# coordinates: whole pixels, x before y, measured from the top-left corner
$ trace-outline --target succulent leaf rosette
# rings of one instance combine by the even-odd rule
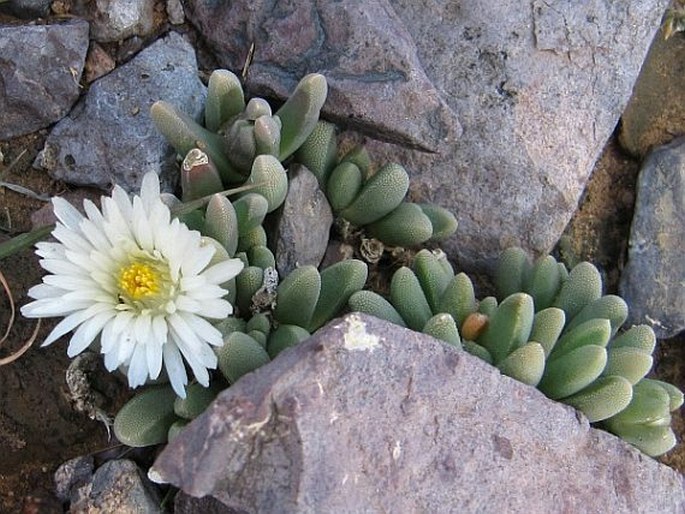
[[[52,233],[57,242],[40,242],[36,244],[41,266],[50,273],[27,293],[34,301],[22,307],[22,315],[32,318],[64,316],[42,344],[46,346],[73,330],[67,353],[71,358],[92,345],[99,346],[107,369],[111,371],[121,367],[126,368],[129,385],[134,388],[159,377],[163,364],[175,394],[185,398],[185,387],[188,382],[184,359],[200,384],[209,385],[209,370],[217,367],[217,357],[211,347],[223,345],[222,333],[208,321],[223,319],[232,313],[234,307],[224,297],[229,293],[222,285],[236,276],[244,266],[239,259],[220,258],[212,242],[171,216],[171,211],[161,199],[158,176],[152,171],[144,176],[140,194],[131,198],[120,186],[115,186],[110,197],[103,197],[101,210],[88,200],[84,201],[85,216],[65,200],[53,198],[54,211],[58,221]]]

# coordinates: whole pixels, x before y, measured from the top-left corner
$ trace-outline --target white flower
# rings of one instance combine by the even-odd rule
[[[43,283],[32,287],[27,294],[35,300],[20,309],[24,316],[33,318],[63,316],[42,345],[47,346],[74,329],[67,352],[70,357],[79,354],[98,339],[106,368],[111,371],[121,366],[127,367],[129,385],[134,388],[158,377],[163,363],[175,393],[184,398],[187,380],[184,358],[198,381],[207,387],[209,380],[208,369],[216,368],[217,358],[210,345],[219,346],[223,343],[221,334],[207,319],[223,319],[232,313],[232,306],[224,297],[227,291],[219,285],[238,275],[244,264],[238,259],[227,259],[211,263],[216,248],[177,219],[172,220],[170,210],[161,200],[157,174],[151,172],[144,175],[140,196],[129,197],[122,188],[115,186],[110,197],[102,197],[102,212],[89,200],[84,201],[85,217],[66,200],[53,198],[54,212],[59,220],[52,234],[59,242],[41,242],[36,245],[41,266],[50,273],[43,277]]]

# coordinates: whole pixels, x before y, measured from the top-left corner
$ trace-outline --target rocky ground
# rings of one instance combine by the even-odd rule
[[[680,33],[666,41],[657,33],[640,81],[618,127],[611,127],[598,144],[603,149],[581,194],[564,194],[573,214],[555,251],[568,261],[591,260],[602,270],[608,292],[620,292],[622,273],[627,263],[631,223],[635,214],[637,177],[648,151],[685,133],[684,92],[681,79],[685,57],[685,38]],[[65,386],[64,377],[69,361],[60,343],[42,350],[37,344],[16,362],[0,367],[0,445],[4,456],[0,463],[0,512],[48,512],[61,510],[61,501],[55,497],[52,476],[57,466],[69,458],[90,454],[98,463],[124,454],[149,462],[149,454],[130,454],[126,448],[111,447],[105,425],[74,409],[74,399]],[[49,175],[33,166],[53,131],[52,125],[1,141],[0,182],[0,242],[33,228],[32,216],[46,205],[45,198],[57,194],[75,197],[100,195],[98,188],[73,185],[73,176],[58,169]],[[168,30],[180,32],[195,44],[202,76],[218,65],[192,23],[173,24],[169,21],[179,14],[162,2],[139,2],[141,23],[128,33],[107,34],[107,24],[94,20],[90,35],[101,40],[93,45],[80,83],[83,96],[102,70],[123,65]],[[653,375],[685,389],[685,336],[675,330],[660,339]],[[0,266],[18,305],[26,301],[26,289],[40,280],[41,272],[31,251],[26,250],[1,261]],[[384,140],[419,146],[441,145],[432,125],[403,125],[390,116],[379,122],[378,134]],[[18,317],[0,355],[11,355],[32,333],[35,323]],[[52,2],[50,20],[94,16],[76,2]],[[435,98],[422,106],[433,110],[446,120],[442,128],[450,133],[460,130],[449,112],[459,106]],[[465,246],[472,245],[453,259],[468,268],[468,258],[480,250],[490,251],[493,246],[473,244],[475,229],[465,220]],[[681,444],[659,460],[685,473],[685,445]],[[519,100],[526,95],[524,87],[511,78],[508,85],[503,82],[498,100],[478,98],[479,102],[494,102],[499,110],[504,97],[515,98],[517,94],[505,90],[520,87]],[[108,407],[114,413],[128,393],[120,383],[104,384],[115,393]],[[441,187],[422,178],[413,193],[421,197]],[[370,122],[358,113],[351,126],[370,136]],[[268,67],[255,67],[255,87],[257,91],[268,78]],[[0,298],[0,327],[5,327],[9,318],[8,299]],[[673,423],[680,442],[685,436],[685,421],[677,414]],[[467,112],[460,121],[468,136],[473,126]],[[539,250],[530,234],[524,230],[519,239]],[[420,171],[426,164],[410,154],[406,159]],[[0,22],[16,25],[27,23],[7,14]],[[43,339],[53,325],[49,322],[40,327],[37,340]],[[95,181],[78,183],[106,187],[107,174]],[[39,194],[40,198],[6,185],[19,185]],[[427,60],[420,45],[410,57]],[[335,108],[328,116],[337,121],[344,117]],[[562,214],[553,224],[563,226],[568,221]],[[507,57],[492,53],[488,59],[506,61]],[[496,76],[502,63],[497,61],[490,72]],[[434,80],[430,64],[424,64],[427,76]],[[406,16],[409,11],[398,2],[397,10]],[[283,87],[266,93],[283,96]],[[492,203],[482,207],[485,213],[493,212]],[[466,36],[478,39],[472,26]],[[480,263],[471,263],[471,267],[483,269]],[[582,169],[578,181],[584,184]],[[270,54],[273,63],[279,58]],[[344,101],[334,105],[349,105]]]

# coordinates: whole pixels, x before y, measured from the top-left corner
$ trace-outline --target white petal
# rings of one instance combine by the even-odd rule
[[[68,357],[73,357],[79,354],[89,346],[100,332],[106,323],[116,314],[112,309],[100,313],[92,317],[79,326],[70,341],[67,351]]]
[[[136,341],[140,344],[147,344],[151,338],[152,332],[152,317],[148,314],[138,314],[134,320],[133,327]]]
[[[93,246],[101,251],[110,247],[111,245],[104,232],[104,228],[99,226],[89,219],[84,219],[81,224],[81,232]]]
[[[158,315],[153,318],[152,323],[152,329],[153,341],[157,344],[161,346],[165,344],[167,340],[168,333],[167,323],[164,315]]]
[[[36,254],[41,257],[48,258],[63,258],[65,253],[65,247],[61,243],[47,242],[39,242],[35,244],[36,250]]]
[[[155,202],[159,200],[160,194],[160,184],[158,175],[152,171],[148,171],[143,177],[140,193],[140,197],[142,200],[147,213],[150,213]]]
[[[42,283],[34,286],[29,289],[27,293],[29,297],[37,300],[40,299],[60,297],[67,292],[61,288],[59,288],[46,284]]]
[[[165,368],[173,389],[179,397],[184,398],[186,397],[185,386],[188,382],[185,367],[183,363],[181,355],[177,346],[174,343],[170,342],[163,346],[163,356]]]
[[[52,233],[52,235],[68,249],[85,254],[89,252],[93,249],[92,245],[83,237],[81,235],[58,223]]]
[[[181,267],[181,272],[183,276],[191,276],[199,274],[202,270],[206,268],[214,254],[216,250],[214,246],[210,245],[202,246],[185,253],[184,256]]]
[[[69,261],[59,258],[61,259],[41,259],[39,262],[42,268],[51,273],[56,274],[65,274],[78,275],[84,272],[83,268]]]
[[[209,283],[222,284],[238,275],[242,270],[244,266],[243,262],[239,259],[229,259],[211,266],[204,271],[201,275],[206,278]]]
[[[152,341],[150,341],[145,345],[146,349],[146,358],[148,367],[148,371],[150,378],[155,379],[158,377],[161,371],[163,355],[162,345],[159,345]]]
[[[56,325],[42,344],[42,346],[47,346],[61,337],[81,324],[97,315],[107,311],[112,311],[111,307],[105,304],[94,304],[96,305],[91,305],[87,308],[73,313],[67,316]]]
[[[108,371],[112,372],[119,367],[120,363],[117,358],[118,356],[116,351],[110,351],[106,352],[105,353],[103,349],[104,357],[104,361],[105,367]]]
[[[190,327],[198,336],[203,341],[205,341],[211,345],[216,346],[223,346],[223,338],[221,332],[203,318],[193,315],[185,315],[182,313],[180,314]]]
[[[65,316],[73,312],[80,310],[85,309],[93,303],[86,301],[65,302],[58,298],[47,298],[34,301],[21,307],[21,311],[22,315],[28,318],[37,318],[48,317]]]
[[[153,245],[154,241],[153,236],[153,229],[150,224],[147,215],[144,210],[141,199],[139,197],[135,197],[133,203],[133,221],[132,226],[134,235],[139,246],[144,249],[150,252],[153,250]]]
[[[220,299],[225,296],[229,292],[223,288],[216,285],[209,285],[202,288],[184,291],[187,296],[196,300],[200,301],[215,300]]]
[[[87,276],[82,276],[78,277],[74,276],[54,275],[47,275],[43,277],[44,283],[58,287],[68,291],[72,291],[81,289],[98,288],[91,278]]]
[[[129,195],[119,185],[115,185],[111,193],[111,197],[117,207],[116,211],[122,216],[126,225],[129,225],[132,219],[132,204]]]
[[[194,370],[197,376],[193,362],[194,361],[206,368],[212,368],[216,366],[217,358],[209,346],[198,338],[186,321],[184,317],[178,314],[172,314],[168,319],[171,327],[176,338],[176,342],[184,356]]]
[[[135,388],[145,383],[148,376],[148,370],[145,345],[144,343],[137,343],[131,359],[127,375],[130,387]]]
[[[223,319],[233,313],[233,307],[228,301],[221,299],[214,300],[202,303],[202,308],[195,313],[198,315],[206,318],[217,319]]]
[[[78,231],[80,222],[83,220],[83,215],[73,206],[67,201],[60,197],[53,197],[52,200],[54,213],[58,220],[67,227],[73,231]]]

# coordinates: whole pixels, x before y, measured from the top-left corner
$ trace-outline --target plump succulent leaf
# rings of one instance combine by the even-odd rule
[[[309,332],[300,326],[294,325],[281,324],[272,332],[270,334],[267,340],[267,349],[269,356],[273,359],[282,351],[288,348],[296,345],[310,336]]]
[[[548,308],[538,311],[535,315],[529,339],[540,343],[543,348],[546,357],[549,356],[564,328],[565,322],[565,314],[563,310],[553,307]]]
[[[301,163],[315,175],[322,190],[326,191],[330,173],[335,167],[337,155],[337,145],[336,128],[334,124],[319,120],[310,135],[298,149],[295,155],[297,162]]]
[[[382,218],[371,223],[366,228],[367,233],[389,246],[410,247],[416,246],[430,239],[432,232],[432,224],[421,208],[416,204],[402,201],[396,208]]]
[[[230,71],[220,69],[212,72],[209,78],[205,106],[205,125],[208,130],[212,132],[217,132],[227,121],[241,113],[245,107],[245,102],[242,87],[239,78]]]
[[[333,212],[340,212],[349,206],[358,195],[362,187],[363,179],[362,173],[354,163],[345,161],[335,167],[330,173],[326,186],[326,193]]]
[[[362,312],[390,322],[403,327],[407,326],[401,315],[390,302],[375,292],[366,290],[362,290],[352,294],[348,301],[348,305],[351,311]]]
[[[437,312],[445,312],[451,315],[455,320],[460,327],[469,315],[477,311],[477,304],[473,284],[469,277],[464,273],[459,273],[451,279],[445,288],[440,299]]]
[[[551,356],[556,358],[584,345],[593,345],[606,347],[611,336],[611,325],[609,320],[598,318],[584,322],[562,336],[557,342],[551,352]]]
[[[268,247],[260,245],[255,245],[250,247],[247,251],[248,260],[251,265],[259,267],[263,269],[270,268],[275,268],[275,257]]]
[[[525,281],[525,291],[533,297],[537,311],[550,307],[561,287],[561,278],[557,261],[551,256],[546,256],[538,259],[533,265]]]
[[[488,350],[473,341],[464,339],[463,338],[462,343],[462,348],[470,354],[479,358],[489,364],[493,364],[493,359]]]
[[[306,327],[308,331],[312,333],[339,313],[348,302],[351,295],[364,287],[368,273],[368,267],[364,262],[354,259],[347,259],[334,264],[323,270],[320,274],[321,281],[320,294],[310,321]]]
[[[409,177],[405,169],[398,164],[392,163],[384,166],[365,182],[357,196],[351,204],[341,212],[342,217],[354,225],[361,226],[369,224],[384,217],[398,207],[407,193],[409,185]]]
[[[392,304],[410,329],[421,331],[428,320],[433,314],[418,279],[412,270],[407,267],[402,267],[395,272],[391,280],[390,289],[390,296]]]
[[[263,115],[255,120],[253,130],[256,154],[259,155],[271,155],[278,158],[280,146],[280,124],[277,119],[269,115]]]
[[[611,342],[611,348],[632,347],[640,349],[649,354],[652,354],[656,345],[656,337],[652,328],[647,325],[636,325],[614,338]]]
[[[648,379],[644,379],[633,386],[633,397],[629,405],[606,422],[611,427],[616,427],[620,425],[637,424],[647,424],[654,423],[668,417],[671,411],[671,399],[668,393],[660,384]]]
[[[256,341],[266,350],[267,342],[267,335],[262,332],[258,330],[251,330],[247,332],[246,333],[246,334]]]
[[[665,453],[672,449],[676,444],[675,434],[669,425],[619,425],[612,426],[609,430],[637,448],[648,456],[656,457]]]
[[[440,302],[445,290],[454,276],[441,264],[439,255],[427,249],[421,249],[415,256],[412,267],[419,281],[431,309],[435,313],[440,312]],[[442,254],[443,259],[445,254]]]
[[[340,160],[340,162],[350,162],[356,165],[362,173],[364,179],[369,179],[369,172],[371,165],[371,160],[367,149],[362,145],[354,145]]]
[[[431,241],[440,241],[446,239],[455,233],[458,226],[458,222],[455,216],[448,210],[438,205],[427,203],[420,203],[418,205],[431,222],[432,228],[432,234],[430,238]]]
[[[256,330],[261,332],[265,335],[269,334],[271,330],[271,323],[268,315],[264,313],[257,313],[250,318],[247,322],[245,326],[245,333]]]
[[[316,268],[310,264],[295,269],[280,282],[277,289],[277,304],[274,310],[274,317],[279,323],[297,325],[304,328],[309,325],[321,292],[321,276]]]
[[[534,306],[532,297],[524,293],[514,293],[503,300],[490,317],[488,326],[476,341],[487,349],[493,357],[495,363],[499,363],[513,351],[522,346],[528,341],[534,318]]]
[[[542,378],[545,367],[545,353],[541,345],[536,342],[528,342],[512,352],[497,364],[498,369],[504,374],[521,382],[532,386],[536,386]]]
[[[120,442],[132,447],[144,447],[166,442],[169,427],[178,419],[174,412],[175,392],[167,385],[149,387],[139,392],[120,409],[115,418],[113,428],[115,435]]]
[[[598,299],[602,296],[602,281],[600,273],[595,266],[588,262],[581,262],[572,269],[554,301],[553,306],[563,309],[566,313],[567,319],[570,320],[578,314],[585,306]]]
[[[255,158],[246,184],[257,186],[250,191],[261,195],[266,199],[268,204],[267,213],[273,211],[281,205],[285,199],[288,188],[288,180],[285,170],[277,158],[271,155],[260,155]]]
[[[626,408],[632,399],[633,391],[632,384],[622,376],[608,375],[599,378],[577,393],[561,400],[566,404],[570,405],[584,413],[591,423],[601,421],[615,415]]]
[[[576,393],[586,387],[599,377],[606,365],[607,359],[607,353],[605,347],[594,345],[584,345],[564,354],[558,358],[554,358],[554,354],[548,359],[544,375],[538,386],[541,391],[550,398],[555,400],[567,397]]]
[[[167,441],[170,442],[176,437],[180,434],[180,433],[190,421],[186,419],[177,419],[169,428],[167,435]]]
[[[570,321],[565,329],[567,331],[571,330],[586,321],[597,318],[603,318],[608,319],[611,323],[611,336],[614,336],[626,320],[628,316],[628,307],[625,301],[621,297],[614,295],[605,295],[596,300],[589,303],[575,316]]]
[[[221,177],[216,167],[207,154],[198,148],[193,148],[186,155],[181,166],[181,180],[182,198],[184,202],[187,202],[223,191],[223,186]]]
[[[151,107],[151,117],[156,127],[176,150],[179,155],[184,156],[194,148],[198,148],[207,154],[218,170],[225,185],[226,184],[244,181],[245,177],[234,168],[225,155],[225,144],[222,137],[204,128],[184,112],[163,101],[157,101]]]
[[[526,282],[531,271],[531,266],[528,256],[522,248],[518,247],[510,247],[503,251],[499,259],[495,274],[494,281],[497,292],[497,298],[503,299],[515,293],[524,291]]]
[[[224,386],[219,380],[214,380],[208,388],[196,382],[190,384],[186,389],[186,398],[177,397],[174,402],[173,408],[176,416],[188,420],[192,420],[203,412],[222,390]]]
[[[270,361],[269,356],[261,344],[245,333],[239,332],[232,332],[224,342],[223,346],[215,349],[218,359],[218,366],[221,372],[229,383],[233,384],[242,376],[262,366]]]
[[[493,296],[487,296],[481,300],[478,304],[477,312],[484,314],[489,317],[493,316],[497,309],[498,305],[497,299]]]
[[[247,252],[252,248],[257,246],[262,247],[266,246],[268,241],[266,232],[262,225],[260,225],[245,233],[239,233],[237,252]]]
[[[319,118],[320,111],[326,99],[328,89],[325,77],[320,74],[308,74],[299,82],[294,91],[284,104],[276,113],[282,124],[281,131],[281,141],[279,159],[281,162],[291,155],[303,144],[313,131]]]
[[[226,250],[229,256],[235,255],[238,245],[238,221],[236,212],[230,201],[225,197],[215,193],[208,202],[205,214],[205,220],[203,234],[217,240]]]
[[[252,298],[257,291],[261,287],[263,282],[264,272],[262,268],[254,266],[249,266],[244,268],[236,278],[236,302],[240,315],[247,317],[252,303]]]
[[[262,224],[269,208],[269,204],[266,198],[260,194],[254,192],[250,192],[240,197],[233,202],[233,205],[237,215],[239,230],[240,234],[245,234],[249,232]]]
[[[660,380],[652,379],[643,379],[642,382],[650,382],[658,385],[664,389],[669,396],[669,411],[673,412],[674,411],[679,408],[683,405],[684,397],[683,392],[674,385]]]
[[[462,349],[461,340],[457,326],[454,319],[448,314],[444,313],[440,313],[433,316],[427,321],[422,330],[424,333],[441,340],[457,348]]]
[[[632,347],[622,347],[618,348],[609,348],[607,364],[603,374],[606,375],[618,375],[624,377],[633,385],[639,382],[650,370],[653,364],[652,356],[640,349]]]

